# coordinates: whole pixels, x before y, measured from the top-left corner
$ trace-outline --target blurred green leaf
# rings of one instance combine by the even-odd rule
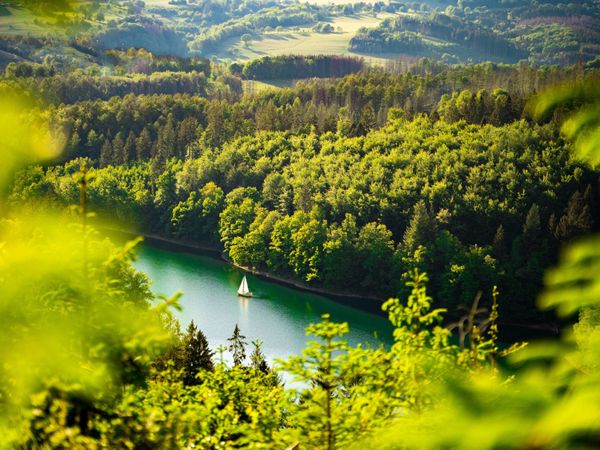
[[[567,85],[550,89],[539,95],[533,105],[533,115],[539,119],[545,119],[558,108],[576,109],[563,124],[561,129],[565,136],[575,142],[576,156],[589,163],[592,167],[596,167],[600,162],[600,82],[592,80],[578,83],[574,85]]]

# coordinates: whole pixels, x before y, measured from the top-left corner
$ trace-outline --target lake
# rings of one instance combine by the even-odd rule
[[[152,291],[169,296],[180,289],[184,294],[180,301],[183,311],[174,313],[184,330],[192,319],[208,338],[211,348],[215,349],[220,345],[228,345],[227,340],[237,323],[249,343],[256,338],[263,342],[263,350],[269,361],[300,353],[308,341],[315,339],[305,335],[306,325],[319,321],[322,314],[329,313],[334,322],[348,322],[351,331],[345,338],[353,345],[360,343],[377,346],[382,343],[389,345],[392,340],[392,326],[383,315],[373,314],[350,307],[320,295],[309,293],[247,275],[249,287],[254,296],[250,299],[243,299],[236,294],[244,272],[218,259],[207,256],[175,252],[156,248],[147,245],[139,248],[139,259],[133,264],[136,268],[147,273],[153,282]]]

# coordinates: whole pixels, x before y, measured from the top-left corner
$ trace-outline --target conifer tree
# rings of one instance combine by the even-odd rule
[[[412,218],[404,234],[403,242],[406,249],[411,252],[415,251],[419,245],[426,245],[434,240],[436,231],[436,225],[434,217],[430,213],[424,201],[420,201],[415,205]]]
[[[186,117],[177,127],[177,156],[180,158],[184,158],[186,155],[186,150],[189,145],[198,139],[198,132],[199,124],[197,120],[193,117]]]
[[[81,143],[81,139],[79,134],[76,130],[71,136],[70,140],[69,141],[69,148],[71,152],[76,152],[80,150]]]
[[[192,321],[189,325],[182,341],[182,353],[184,377],[184,384],[189,385],[198,385],[197,374],[202,370],[210,371],[214,370],[214,365],[212,359],[213,353],[209,348],[208,342],[204,334]]]
[[[226,103],[219,101],[212,101],[208,106],[206,110],[206,127],[202,137],[203,142],[208,146],[213,147],[217,147],[221,145],[224,139],[224,133],[225,113]]]
[[[101,137],[99,136],[98,135],[94,129],[93,129],[89,131],[89,132],[86,139],[86,146],[88,149],[88,151],[93,152],[98,149],[98,145],[99,145],[101,141]]]
[[[151,155],[152,143],[152,139],[149,130],[145,127],[140,134],[136,141],[136,155],[138,160],[142,160],[149,159]]]
[[[558,240],[565,241],[588,232],[592,229],[593,219],[591,212],[591,188],[589,185],[584,195],[577,191],[570,198],[564,214],[559,220],[552,231]]]
[[[112,143],[112,150],[113,148],[112,157],[112,164],[118,165],[123,163],[124,143],[121,132],[118,132],[115,136]]]
[[[270,369],[267,362],[264,354],[261,349],[262,341],[258,340],[253,340],[252,343],[254,347],[253,351],[250,357],[252,367],[258,371],[266,374],[270,372]]]
[[[299,98],[300,97],[296,97],[293,102],[289,113],[290,115],[290,126],[293,131],[297,132],[301,130],[303,125],[304,106],[302,104]]]
[[[130,131],[124,145],[121,158],[122,162],[126,163],[135,159],[136,153],[136,138],[134,132]]]
[[[361,112],[360,123],[361,132],[366,133],[374,129],[377,123],[377,117],[371,103],[369,103],[363,107]]]
[[[175,155],[176,145],[176,136],[173,119],[173,115],[169,114],[167,121],[160,131],[158,137],[156,145],[156,154],[161,160],[165,161],[169,159]]]
[[[259,130],[264,130],[273,131],[278,128],[278,116],[277,109],[275,105],[271,100],[263,106],[258,107],[256,113],[255,117],[256,123],[256,128]]]
[[[525,239],[529,241],[534,240],[538,237],[541,227],[541,223],[540,218],[539,209],[538,205],[534,203],[531,207],[527,214],[523,228],[523,232]]]
[[[229,350],[233,356],[234,366],[241,366],[244,361],[246,357],[245,349],[246,345],[245,336],[241,335],[241,333],[238,325],[236,324],[232,337],[227,340],[231,342],[229,346]]]
[[[494,236],[493,241],[494,256],[500,259],[506,257],[506,252],[505,231],[503,226],[501,223],[498,227]]]
[[[111,165],[113,161],[113,147],[111,144],[109,139],[106,139],[103,144],[101,148],[100,155],[100,166],[105,167]]]

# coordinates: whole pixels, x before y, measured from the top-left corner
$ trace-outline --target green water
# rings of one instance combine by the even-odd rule
[[[355,309],[321,296],[300,291],[259,279],[248,274],[249,286],[254,295],[252,299],[241,299],[236,293],[244,273],[212,257],[178,253],[146,246],[141,248],[135,266],[148,274],[153,281],[153,292],[170,295],[179,290],[184,292],[181,302],[184,311],[175,313],[183,328],[193,319],[206,335],[213,350],[220,345],[226,345],[236,323],[249,342],[255,339],[263,340],[263,349],[268,359],[283,358],[300,352],[308,341],[315,338],[306,336],[305,327],[309,324],[320,320],[321,314],[330,313],[333,321],[348,322],[351,330],[346,339],[353,344],[363,343],[377,346],[381,343],[387,344],[391,343],[392,327],[384,317]]]

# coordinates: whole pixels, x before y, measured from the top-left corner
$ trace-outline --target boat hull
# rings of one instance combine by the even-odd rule
[[[254,296],[253,295],[250,291],[250,293],[245,293],[247,294],[242,293],[238,293],[238,296],[246,298],[250,298]]]

